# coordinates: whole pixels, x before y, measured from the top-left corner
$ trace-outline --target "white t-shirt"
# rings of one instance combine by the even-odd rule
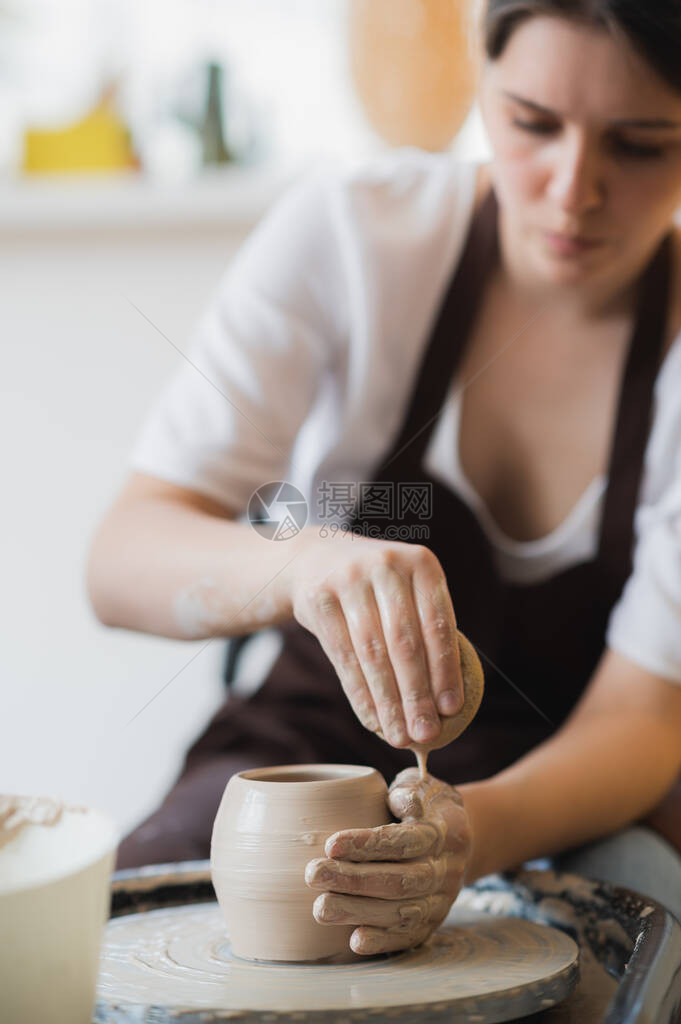
[[[402,422],[410,392],[441,299],[463,247],[475,200],[476,164],[407,147],[372,160],[360,168],[320,167],[286,192],[256,227],[230,264],[197,325],[186,360],[152,408],[131,454],[132,468],[201,492],[244,514],[253,491],[267,481],[288,480],[302,491],[309,504],[309,522],[320,522],[319,488],[324,481],[365,481],[386,452]],[[652,428],[646,449],[641,493],[635,516],[634,569],[609,619],[606,644],[653,672],[681,684],[681,333],[673,342],[655,382]],[[538,581],[595,554],[606,476],[595,477],[565,520],[552,533],[530,542],[513,540],[501,532],[463,472],[458,457],[459,395],[453,384],[425,454],[426,467],[471,506],[491,543],[501,576],[518,583]]]

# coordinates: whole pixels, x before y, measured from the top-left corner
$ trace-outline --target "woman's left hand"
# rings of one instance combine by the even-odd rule
[[[390,787],[388,801],[390,809],[400,822],[372,828],[343,830],[332,835],[325,844],[326,857],[309,861],[304,877],[309,887],[323,891],[314,902],[313,913],[319,924],[357,925],[351,936],[350,946],[355,953],[368,955],[404,949],[420,944],[442,923],[460,890],[471,849],[471,827],[461,796],[456,789],[429,775],[422,779],[416,767],[401,771]]]

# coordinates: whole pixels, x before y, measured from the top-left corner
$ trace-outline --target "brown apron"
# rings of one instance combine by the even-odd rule
[[[665,237],[641,277],[635,323],[623,371],[609,458],[608,478],[596,556],[539,583],[518,585],[504,581],[496,569],[488,539],[471,509],[460,497],[427,473],[423,463],[428,442],[462,359],[488,275],[499,257],[496,197],[492,189],[471,221],[464,250],[443,300],[424,354],[401,427],[371,480],[432,485],[431,517],[421,520],[417,509],[402,514],[399,525],[427,525],[430,535],[424,542],[438,557],[447,579],[459,627],[475,646],[485,668],[486,692],[478,717],[456,743],[431,755],[429,770],[452,784],[488,777],[506,767],[548,737],[566,717],[584,689],[602,654],[608,617],[632,569],[633,523],[652,414],[653,391],[665,340],[671,265],[671,233]],[[226,781],[233,772],[254,766],[283,763],[328,762],[373,764],[388,780],[413,761],[412,753],[390,747],[360,725],[346,700],[335,672],[315,636],[294,621],[280,627],[285,643],[260,688],[248,700],[230,696],[188,752],[178,781],[157,811],[122,843],[118,867],[208,856],[212,823]],[[352,520],[353,529],[370,525],[380,537],[391,522],[358,507]]]

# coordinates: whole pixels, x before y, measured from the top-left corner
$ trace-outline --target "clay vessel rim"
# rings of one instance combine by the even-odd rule
[[[369,766],[338,764],[321,764],[282,765],[249,769],[238,773],[233,777],[256,787],[264,789],[274,786],[299,789],[307,787],[321,787],[330,788],[339,787],[355,781],[362,781],[375,776],[382,778],[376,769]]]

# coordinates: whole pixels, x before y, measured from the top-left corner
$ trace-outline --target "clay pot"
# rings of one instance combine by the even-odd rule
[[[470,0],[351,0],[349,15],[350,70],[359,99],[374,130],[387,142],[396,146],[411,145],[434,151],[445,150],[461,127],[474,102],[480,65],[479,46],[476,34],[476,1]]]
[[[348,953],[353,926],[321,925],[314,920],[312,906],[317,893],[306,886],[304,878],[306,863],[324,855],[324,842],[333,833],[344,828],[379,826],[392,820],[387,807],[387,786],[382,776],[370,767],[320,764],[261,768],[232,775],[224,792],[213,827],[211,846],[211,877],[226,922],[234,954],[247,959],[307,961]]]

